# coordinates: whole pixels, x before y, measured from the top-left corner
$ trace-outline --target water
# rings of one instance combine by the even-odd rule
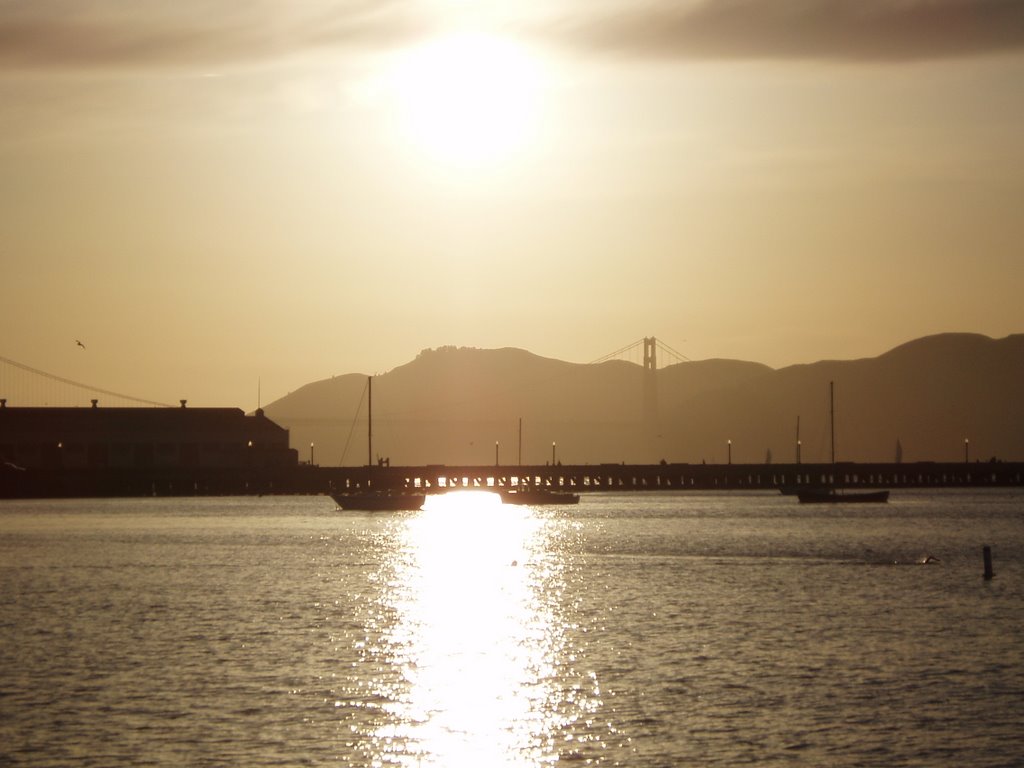
[[[325,497],[28,501],[0,503],[0,765],[27,766],[511,766],[578,765],[1009,766],[1024,763],[1019,727],[1024,711],[1024,498],[1018,492],[898,492],[889,505],[852,508],[803,507],[782,495],[585,495],[578,507],[505,508],[477,496],[447,497],[420,513],[342,513]],[[993,547],[996,579],[982,580],[982,544]]]

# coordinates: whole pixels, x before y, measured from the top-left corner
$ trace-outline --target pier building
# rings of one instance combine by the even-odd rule
[[[92,400],[92,407],[8,407],[6,400],[0,400],[0,460],[7,471],[68,469],[125,470],[193,468],[214,469],[285,468],[297,466],[297,451],[289,447],[289,432],[264,416],[261,409],[251,416],[236,408],[188,408],[185,400],[175,408],[101,407],[97,400]]]

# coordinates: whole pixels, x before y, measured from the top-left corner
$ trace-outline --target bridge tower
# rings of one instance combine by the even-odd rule
[[[667,358],[669,364],[673,365],[690,359],[652,336],[643,338],[592,362],[596,364],[625,357],[635,364],[638,360],[641,343],[643,348],[642,395],[641,411],[636,419],[652,456],[660,455],[665,449],[665,442],[661,438],[663,428],[661,424],[658,391],[658,357],[659,347],[663,358]]]
[[[644,349],[643,364],[644,371],[643,376],[643,412],[644,424],[649,434],[653,435],[658,425],[657,369],[657,340],[653,336],[643,338]]]

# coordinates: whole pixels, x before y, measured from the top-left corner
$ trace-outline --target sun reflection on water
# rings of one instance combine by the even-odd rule
[[[502,506],[498,496],[484,492],[458,492],[430,498],[422,512],[406,519],[388,598],[397,620],[387,640],[392,663],[401,667],[406,686],[390,705],[392,724],[377,732],[377,744],[386,745],[383,761],[414,766],[532,766],[557,761],[562,712],[557,665],[565,635],[558,625],[548,589],[556,574],[543,545],[545,521],[527,507]]]

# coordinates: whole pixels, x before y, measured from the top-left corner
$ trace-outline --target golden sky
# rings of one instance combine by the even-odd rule
[[[700,2],[380,0],[278,2],[191,0],[0,0],[0,355],[78,381],[158,401],[255,408],[258,380],[264,404],[314,380],[337,374],[384,372],[436,346],[521,347],[548,357],[585,362],[653,334],[692,359],[739,358],[772,365],[877,355],[911,338],[947,330],[1002,335],[1024,331],[1024,4],[1013,0],[706,0]]]

